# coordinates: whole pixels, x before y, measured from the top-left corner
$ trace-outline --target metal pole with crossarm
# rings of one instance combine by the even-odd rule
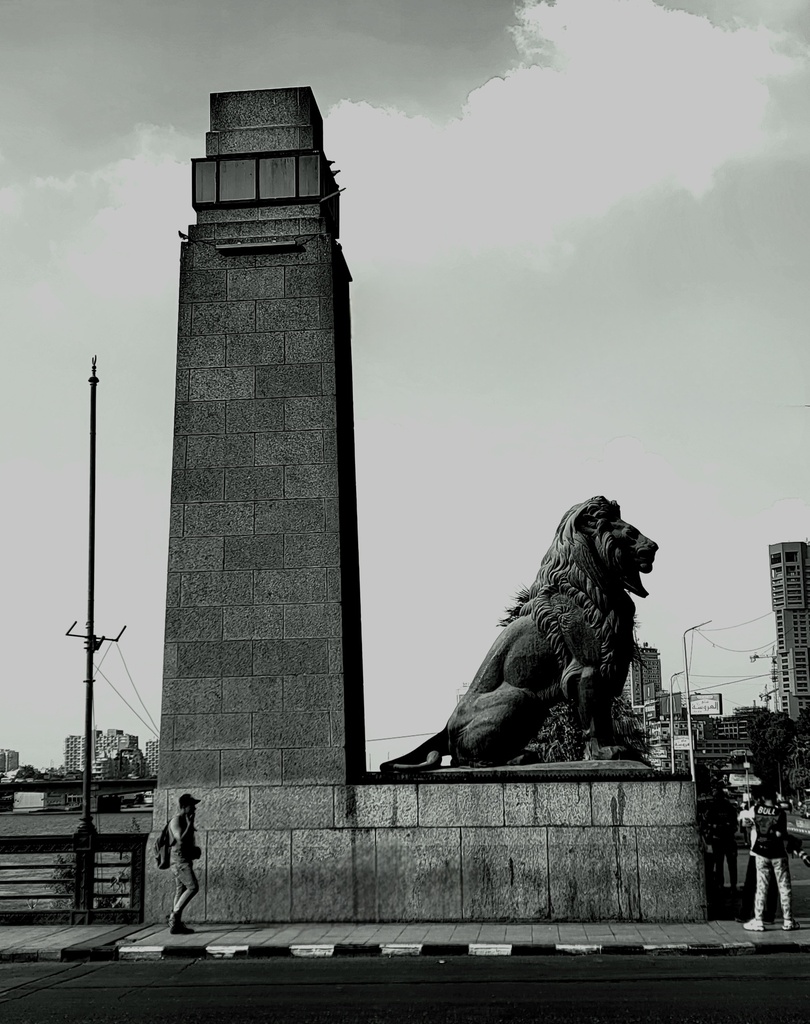
[[[96,428],[97,386],[99,381],[96,372],[97,360],[93,355],[91,376],[88,381],[91,388],[90,413],[89,488],[88,582],[87,593],[87,621],[85,634],[72,633],[75,621],[65,635],[80,637],[85,641],[86,658],[84,724],[84,747],[82,793],[82,813],[77,832],[78,836],[93,836],[96,831],[93,821],[91,795],[94,738],[93,733],[93,703],[94,655],[106,640],[119,641],[125,626],[115,639],[95,636],[95,616],[94,612],[95,584],[96,477]]]
[[[691,779],[694,784],[696,781],[693,731],[692,724],[691,701],[688,667],[688,661],[686,641],[687,634],[708,624],[711,620],[706,621],[691,627],[684,631],[683,636],[684,667],[687,722]]]
[[[674,721],[674,696],[673,689],[674,679],[682,672],[676,672],[670,676],[669,705],[670,737],[670,748],[671,772],[674,776],[675,770],[675,744]]]
[[[85,834],[95,832],[91,803],[91,782],[93,755],[93,663],[96,646],[96,639],[94,631],[95,531],[96,467],[96,407],[98,378],[96,374],[96,356],[92,361],[92,371],[89,383],[91,388],[90,411],[89,493],[88,583],[87,600],[85,705],[85,744],[83,769],[82,816],[77,831]]]

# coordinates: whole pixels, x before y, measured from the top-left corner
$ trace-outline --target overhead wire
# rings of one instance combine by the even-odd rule
[[[377,742],[389,740],[405,739],[427,737],[433,735],[433,733],[424,733],[420,734],[409,734],[405,735],[376,738],[368,738],[365,742]]]
[[[769,678],[771,673],[763,673],[758,675],[748,676],[735,679],[731,679],[725,682],[710,684],[696,688],[692,687],[692,691],[696,693],[708,690],[714,690],[725,686],[737,684],[760,678]]]
[[[691,673],[691,678],[699,679],[702,678],[709,678],[728,679],[735,675],[736,678],[736,673],[712,674],[707,674]],[[744,677],[740,678],[757,678],[760,676],[754,675]]]
[[[723,698],[727,703],[735,705],[737,707],[747,707],[750,705],[746,705],[727,697]]]
[[[714,648],[733,653],[749,653],[757,652],[765,648],[774,646],[774,641],[772,640],[753,648],[747,649],[731,649],[715,643],[709,638],[704,635],[700,630],[695,631]]]
[[[148,730],[154,734],[156,738],[160,738],[158,732],[135,711],[135,710],[112,683],[104,673],[99,670],[96,665],[96,671],[108,684],[135,716]]]
[[[120,644],[116,644],[117,649],[123,665],[130,682],[137,697],[146,714],[152,723],[157,735],[159,728],[149,710],[146,706],[134,682],[123,655]]]
[[[761,620],[770,616],[773,612],[768,612],[758,617],[735,625],[724,627],[717,627],[703,631],[704,632],[711,632],[726,631],[744,626]]]
[[[95,740],[97,729],[97,725],[95,713],[95,692],[94,690],[91,702],[92,724],[92,728],[93,732],[92,741],[93,748],[92,753],[92,758],[95,759],[96,752],[95,747]],[[96,672],[105,659],[110,649],[110,645],[108,645],[103,654],[99,662],[98,666],[94,666]]]

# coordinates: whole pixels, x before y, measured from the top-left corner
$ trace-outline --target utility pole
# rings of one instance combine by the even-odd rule
[[[676,672],[670,676],[669,701],[670,740],[671,773],[675,775],[675,745],[674,722],[674,701],[673,688],[674,680],[677,676],[682,674],[682,672]]]
[[[694,784],[696,780],[693,731],[692,724],[691,701],[688,667],[688,659],[686,643],[686,638],[687,634],[695,630],[699,629],[703,626],[708,624],[713,620],[707,620],[697,625],[690,627],[683,632],[684,671],[687,708],[687,724],[691,779]]]
[[[84,638],[86,654],[84,736],[85,742],[82,787],[82,814],[76,836],[90,837],[96,834],[92,813],[91,790],[93,755],[93,709],[94,655],[108,638],[95,636],[94,591],[95,585],[96,455],[96,415],[98,378],[96,374],[97,359],[93,355],[91,376],[88,381],[91,387],[90,398],[89,504],[88,573],[86,634],[72,633],[75,621],[65,635]],[[125,625],[115,639],[109,638],[113,642],[118,642],[126,627]]]

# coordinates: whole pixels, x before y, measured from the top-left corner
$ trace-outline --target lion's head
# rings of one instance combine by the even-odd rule
[[[590,570],[589,574],[603,580],[607,577],[620,583],[623,588],[642,598],[648,596],[639,575],[651,572],[658,545],[621,518],[619,504],[598,495],[569,510],[561,521],[555,536],[555,541],[546,557],[553,560],[559,551],[563,551]]]
[[[651,572],[658,545],[621,518],[619,505],[599,495],[570,509],[563,517],[556,531],[554,539],[543,559],[535,581],[531,586],[521,588],[499,625],[505,626],[521,615],[530,614],[538,596],[572,586],[585,590],[593,603],[594,623],[602,614],[596,609],[603,607],[608,593],[615,593],[617,588],[628,591],[640,597],[648,596],[639,575]],[[578,585],[571,577],[572,570],[578,570]]]

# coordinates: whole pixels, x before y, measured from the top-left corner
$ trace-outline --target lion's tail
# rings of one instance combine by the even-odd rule
[[[441,766],[442,756],[449,754],[449,739],[447,726],[442,731],[429,739],[407,754],[395,759],[382,763],[379,770],[383,772],[404,772],[432,770]]]

